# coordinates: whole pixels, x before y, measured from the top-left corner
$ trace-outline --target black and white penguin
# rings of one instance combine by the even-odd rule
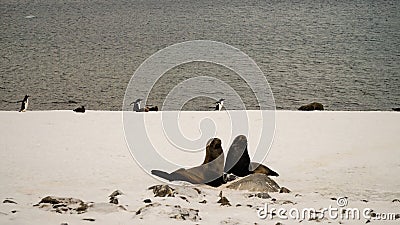
[[[221,98],[220,100],[216,102],[216,105],[215,110],[217,111],[221,111],[223,107],[223,104],[225,99]]]
[[[20,102],[22,102],[21,107],[22,108],[18,111],[21,112],[25,112],[27,110],[28,106],[28,98],[30,97],[29,95],[25,95],[24,99]]]
[[[79,113],[85,113],[85,108],[86,107],[83,106],[79,107],[73,110],[74,112]]]
[[[135,105],[133,107],[133,111],[138,112],[140,112],[141,111],[140,104],[142,100],[143,99],[138,99],[136,100],[130,104],[133,105],[131,104]]]

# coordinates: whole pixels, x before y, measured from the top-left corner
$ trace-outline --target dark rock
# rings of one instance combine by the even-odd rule
[[[321,220],[317,217],[313,217],[309,218],[309,221],[321,222]]]
[[[62,223],[59,225],[68,225],[68,223]]]
[[[220,200],[216,203],[221,203],[221,206],[226,206],[224,205],[231,206],[230,202],[229,201],[226,197],[224,197],[220,198]]]
[[[119,190],[116,190],[109,195],[110,199],[109,198],[109,203],[118,205],[119,203],[119,201],[117,197],[120,195],[123,195],[123,192]]]
[[[83,218],[82,220],[94,222],[96,220],[93,218]]]
[[[154,196],[155,197],[173,197],[175,196],[174,189],[167,185],[156,185],[148,188],[149,190],[153,190]]]
[[[55,204],[54,203],[53,208],[66,207],[67,207],[67,204],[61,203],[57,204]]]
[[[110,194],[109,197],[111,198],[116,197],[120,195],[123,195],[123,192],[119,190],[116,190]]]
[[[80,213],[86,212],[87,208],[88,210],[88,205],[84,203],[81,203],[79,207],[77,208],[76,209],[77,212]]]
[[[179,196],[181,199],[187,201],[185,202],[189,202],[189,200],[184,196]]]
[[[149,199],[146,199],[142,202],[146,203],[150,203],[153,202]]]
[[[192,188],[199,194],[201,194],[201,190],[197,188]]]
[[[291,201],[287,200],[285,202],[284,200],[282,204],[291,204],[295,205],[296,204]]]
[[[221,191],[219,195],[220,198],[218,202],[216,203],[221,203],[221,206],[226,206],[224,205],[231,206],[230,202],[229,201],[226,197],[223,196],[222,191]]]
[[[13,213],[13,214],[17,212],[17,210],[12,210],[11,213]]]
[[[162,204],[156,203],[152,203],[147,205],[143,207],[142,207],[136,211],[136,215],[142,214],[144,211],[152,207],[157,207],[161,205]]]
[[[400,202],[400,200],[398,199],[394,199],[392,200],[393,204],[395,202]]]
[[[360,201],[367,203],[369,201],[364,199]]]
[[[56,197],[52,196],[48,196],[44,198],[37,204],[33,206],[38,207],[41,209],[56,212],[58,213],[81,214],[86,212],[88,208],[88,204],[79,199],[71,198]]]
[[[127,211],[127,208],[125,206],[121,205],[119,205],[118,208],[119,209],[126,211]]]
[[[324,110],[324,108],[322,104],[320,103],[315,102],[305,105],[302,106],[298,108],[298,110],[303,111],[307,111],[320,110]]]
[[[271,197],[268,193],[258,193],[256,194],[250,194],[249,197],[256,197],[264,199],[272,198]]]
[[[57,198],[57,197],[48,196],[44,198],[39,202],[39,204],[44,203],[55,204],[59,204],[60,202]]]
[[[162,207],[162,211],[160,214],[164,214],[168,215],[169,218],[172,218],[178,220],[188,220],[194,222],[201,220],[199,216],[199,210],[190,208],[183,208],[179,205],[173,205],[175,206],[167,205],[163,206],[159,203],[152,203],[140,208],[136,213],[135,218],[137,215],[139,219],[143,219],[144,216],[149,215],[153,217],[156,212],[159,215],[159,210],[155,211],[151,211],[156,207]]]
[[[179,220],[189,220],[193,222],[196,222],[202,219],[198,216],[199,210],[188,208],[175,208],[174,210],[173,208],[170,218],[176,219]]]
[[[279,191],[279,193],[290,193],[291,192],[288,188],[284,187],[281,187]]]
[[[110,199],[109,203],[118,205],[119,203],[118,198],[116,197],[110,197]]]
[[[17,204],[15,201],[8,199],[6,199],[2,202],[4,203]]]
[[[393,111],[400,111],[400,108],[392,108]]]
[[[240,204],[236,204],[236,208],[237,207],[243,206]]]
[[[198,203],[205,204],[208,202],[205,200],[201,201]]]

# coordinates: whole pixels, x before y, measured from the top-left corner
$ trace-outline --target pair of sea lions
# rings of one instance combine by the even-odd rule
[[[226,175],[228,174],[232,174],[239,177],[243,177],[255,173],[259,173],[271,176],[280,176],[276,172],[270,169],[266,166],[255,162],[250,162],[247,146],[247,138],[243,135],[239,135],[234,140],[228,152],[226,162],[224,165],[224,153],[222,147],[220,138],[214,138],[208,141],[206,148],[206,156],[204,162],[199,166],[188,169],[181,168],[171,173],[158,170],[152,170],[151,173],[155,175],[170,181],[185,181],[194,184],[206,184],[215,187],[217,187],[227,182]],[[256,168],[253,171],[252,168]]]

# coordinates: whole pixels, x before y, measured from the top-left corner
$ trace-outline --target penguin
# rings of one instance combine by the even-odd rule
[[[28,106],[28,98],[30,97],[29,95],[25,95],[24,99],[20,102],[22,102],[21,107],[19,111],[20,112],[25,112],[27,110]]]
[[[79,113],[85,113],[85,108],[86,107],[83,106],[79,107],[73,110],[74,112]]]
[[[134,104],[133,109],[133,111],[137,112],[141,112],[140,104],[142,100],[143,99],[138,98],[140,99],[138,99],[131,103],[131,105]]]
[[[221,111],[223,106],[224,100],[226,99],[221,98],[220,100],[216,102],[216,105],[215,110],[217,111]]]

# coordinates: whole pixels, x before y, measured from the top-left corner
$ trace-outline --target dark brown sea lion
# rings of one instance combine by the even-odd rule
[[[302,106],[298,108],[298,110],[303,111],[307,111],[320,110],[324,110],[324,108],[322,104],[320,103],[315,102],[305,105]]]
[[[79,107],[73,110],[74,112],[79,113],[85,113],[85,108],[86,107],[83,106]]]
[[[162,178],[166,179],[170,181],[184,181],[189,182],[193,184],[207,184],[214,187],[217,187],[224,183],[223,177],[224,163],[224,155],[221,144],[221,140],[217,138],[212,138],[214,139],[209,140],[206,147],[206,155],[203,163],[199,166],[193,168],[187,169],[181,168],[171,173],[166,172],[157,170],[152,170],[151,173]]]
[[[228,174],[233,174],[237,176],[242,177],[246,176],[250,174],[257,173],[265,174],[269,176],[279,176],[279,174],[266,166],[255,162],[251,162],[250,159],[247,147],[247,138],[243,135],[238,135],[234,140],[228,152],[224,170]]]

